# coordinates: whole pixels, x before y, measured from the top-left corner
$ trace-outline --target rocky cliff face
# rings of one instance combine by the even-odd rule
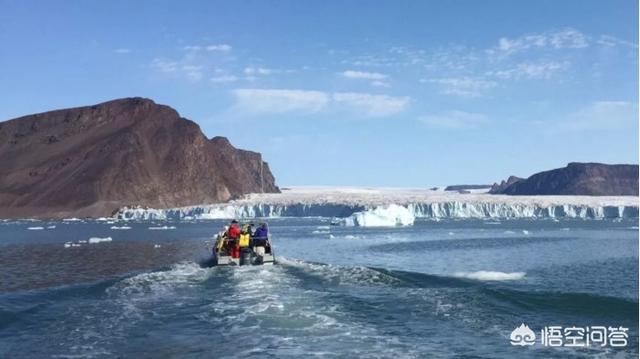
[[[569,163],[567,167],[556,169],[535,174],[526,179],[516,180],[505,186],[498,185],[490,192],[511,195],[581,195],[604,196],[638,196],[639,177],[638,172],[638,165],[612,165],[596,163]]]
[[[510,186],[514,183],[522,180],[524,179],[516,176],[508,176],[510,177],[506,181],[502,180],[500,184],[496,183],[494,183],[491,187],[489,191],[489,193],[494,194],[502,194],[506,188]]]
[[[127,98],[115,100],[92,106],[60,110],[27,116],[0,123],[0,217],[107,216],[122,205],[137,204],[155,207],[170,207],[226,201],[251,192],[279,192],[273,176],[259,153],[236,149],[224,137],[206,138],[197,124],[180,116],[174,109],[143,98]]]

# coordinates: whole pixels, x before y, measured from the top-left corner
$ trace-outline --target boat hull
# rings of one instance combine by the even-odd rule
[[[248,261],[244,261],[239,258],[233,258],[227,255],[214,255],[213,262],[213,266],[234,266],[257,265],[271,265],[276,264],[275,257],[271,254],[265,254],[260,256],[253,253]]]

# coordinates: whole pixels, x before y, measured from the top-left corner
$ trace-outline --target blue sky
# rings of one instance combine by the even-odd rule
[[[197,122],[209,137],[223,135],[238,147],[262,152],[281,185],[425,186],[468,183],[492,183],[513,174],[523,176],[576,161],[638,163],[638,10],[636,1],[218,1],[0,1],[0,120],[54,109],[92,104],[120,97],[143,96],[174,107],[181,115]]]

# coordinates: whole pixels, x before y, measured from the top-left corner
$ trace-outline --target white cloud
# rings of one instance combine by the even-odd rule
[[[348,70],[340,73],[341,76],[352,79],[362,79],[376,81],[380,81],[385,80],[389,77],[387,75],[375,72],[366,72],[360,71]]]
[[[529,62],[517,64],[516,66],[508,69],[491,71],[487,72],[487,75],[507,80],[512,79],[549,79],[559,72],[568,68],[570,64],[566,61],[562,62],[547,61],[549,62],[539,62],[535,63]]]
[[[548,32],[537,34],[530,34],[514,38],[510,38],[504,37],[500,38],[496,47],[487,50],[488,54],[493,55],[507,55],[525,51],[532,49],[549,49],[585,48],[589,46],[589,39],[586,35],[575,29],[571,28],[566,28],[556,31]]]
[[[638,112],[637,105],[633,103],[622,101],[597,101],[584,108],[570,114],[564,119],[557,124],[559,128],[565,130],[598,130],[615,129],[620,128],[626,125],[637,123],[638,117]]]
[[[162,72],[168,73],[175,72],[178,68],[178,63],[173,61],[166,60],[158,58],[154,58],[151,63],[151,67],[156,69]]]
[[[203,77],[203,76],[202,72],[198,71],[186,71],[185,74],[186,78],[191,81],[195,82],[200,81]]]
[[[227,44],[218,44],[214,45],[209,45],[204,48],[208,51],[215,51],[228,52],[232,50],[232,46],[231,46]]]
[[[575,29],[571,28],[566,28],[562,30],[548,35],[549,39],[549,43],[556,49],[571,48],[584,48],[589,46],[587,36]]]
[[[182,68],[183,70],[188,71],[198,71],[202,70],[203,67],[199,65],[183,65]]]
[[[389,83],[384,81],[380,81],[376,80],[377,81],[373,81],[370,83],[372,86],[379,87],[390,87]]]
[[[208,51],[229,52],[232,50],[232,46],[227,44],[212,44],[210,45],[201,46],[199,45],[192,45],[184,46],[182,50],[194,52],[203,51]]]
[[[231,92],[235,98],[234,109],[247,114],[279,114],[293,112],[308,114],[316,113],[323,110],[346,110],[356,112],[359,116],[368,117],[381,117],[393,115],[404,110],[411,100],[407,97],[397,97],[364,93],[343,92],[329,93],[320,91],[269,89],[237,89]]]
[[[247,67],[243,70],[245,74],[250,76],[257,75],[270,75],[276,72],[276,70],[267,68],[259,67]]]
[[[596,42],[599,45],[606,47],[624,46],[632,48],[638,48],[638,44],[620,39],[613,36],[605,35],[601,35]]]
[[[382,117],[392,115],[401,112],[410,104],[410,97],[394,97],[386,95],[376,95],[364,93],[343,92],[341,93],[334,93],[332,96],[333,101],[338,105],[342,105],[359,112],[367,117]]]
[[[326,93],[318,91],[294,90],[270,89],[237,89],[232,92],[235,97],[235,109],[250,114],[280,114],[289,112],[314,113],[323,110],[328,105],[330,98]]]
[[[496,82],[479,78],[465,76],[461,77],[444,78],[430,79],[421,79],[420,82],[437,84],[440,88],[442,93],[452,95],[467,97],[479,97],[485,94],[489,90],[497,86]]]
[[[211,78],[210,81],[214,83],[225,83],[234,82],[238,80],[238,79],[236,76],[232,75],[219,75],[221,76],[216,76]]]
[[[488,123],[486,115],[478,113],[473,113],[455,110],[437,114],[431,114],[420,117],[419,120],[431,127],[445,129],[451,129],[455,130],[464,129],[471,129],[479,127]]]
[[[114,50],[114,52],[118,54],[127,54],[132,52],[132,50],[128,48],[119,48]]]

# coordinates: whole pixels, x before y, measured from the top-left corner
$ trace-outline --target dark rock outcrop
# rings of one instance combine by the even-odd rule
[[[278,192],[274,177],[259,153],[236,149],[224,137],[206,138],[197,124],[180,116],[174,109],[143,98],[125,98],[111,101],[92,106],[60,110],[27,116],[0,123],[0,217],[109,216],[114,209],[125,205],[136,204],[160,208],[226,201],[251,192]]]
[[[500,184],[496,183],[494,183],[489,191],[489,193],[494,194],[502,194],[505,189],[509,186],[516,182],[523,180],[523,178],[515,176],[508,176],[510,177],[506,181],[502,180]]]
[[[510,195],[580,195],[603,196],[638,196],[639,190],[638,165],[612,165],[597,163],[569,163],[567,167],[556,169],[535,174],[526,179],[517,181],[505,187],[500,193]]]

